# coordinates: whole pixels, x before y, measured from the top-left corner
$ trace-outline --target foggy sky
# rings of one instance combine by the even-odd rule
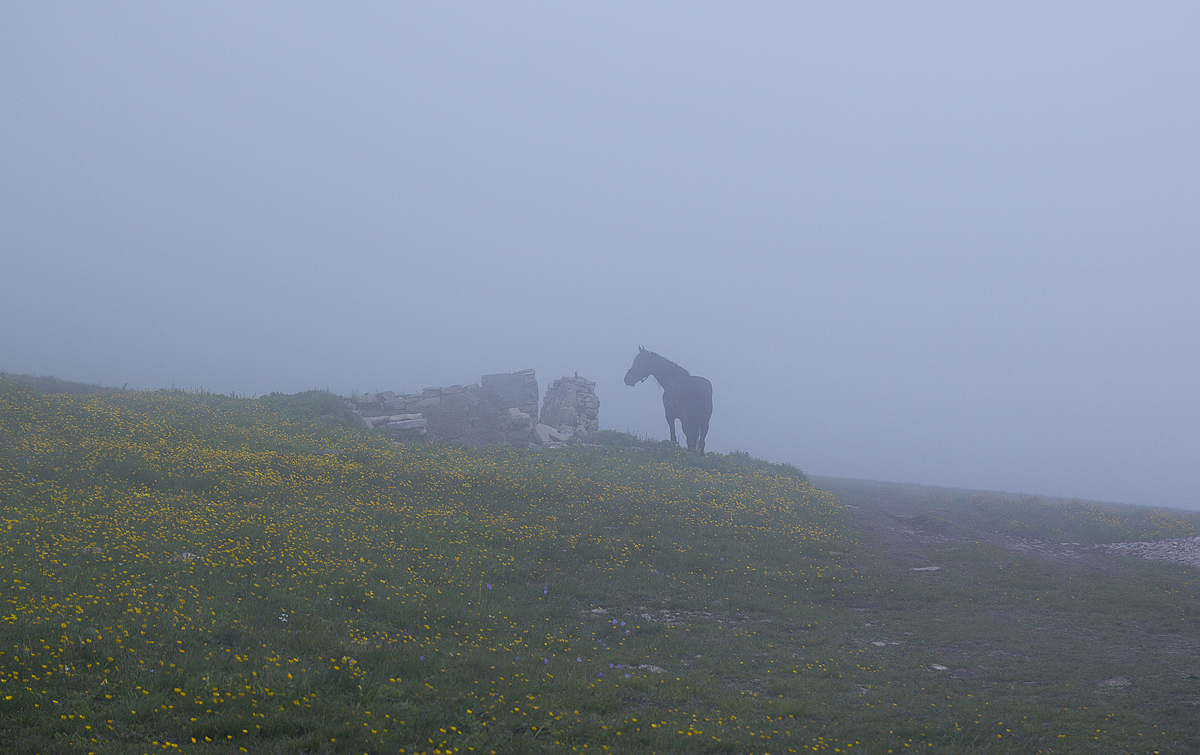
[[[1194,3],[460,4],[61,4],[11,1],[0,6],[0,369],[136,388],[179,386],[250,395],[321,387],[344,393],[476,382],[481,374],[535,367],[541,385],[575,371],[598,382],[602,427],[667,437],[658,387],[620,382],[640,343],[713,381],[715,408],[708,450],[743,450],[814,473],[1198,508],[1200,296],[1200,11]]]

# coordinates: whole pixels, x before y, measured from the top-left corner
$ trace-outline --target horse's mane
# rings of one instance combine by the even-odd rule
[[[654,352],[646,352],[653,358],[655,363],[652,369],[652,373],[663,372],[662,378],[668,378],[666,382],[673,382],[682,377],[690,376],[690,372],[676,363]],[[654,374],[655,379],[660,387],[665,387],[663,380],[658,374]],[[671,375],[674,379],[669,379]]]

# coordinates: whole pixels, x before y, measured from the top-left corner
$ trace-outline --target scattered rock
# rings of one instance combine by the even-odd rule
[[[428,420],[423,418],[417,418],[398,421],[388,422],[386,426],[389,430],[409,430],[425,428],[428,424]]]
[[[1126,542],[1106,544],[1098,547],[1104,552],[1113,555],[1126,555],[1158,560],[1163,560],[1193,566],[1200,566],[1200,536],[1195,536],[1148,542]]]
[[[564,443],[572,437],[564,434],[554,428],[540,423],[535,426],[534,430],[542,445],[546,445],[553,442]]]

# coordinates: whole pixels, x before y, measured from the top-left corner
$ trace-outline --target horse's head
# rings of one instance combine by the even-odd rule
[[[650,353],[639,345],[639,352],[636,356],[631,367],[627,372],[624,379],[625,385],[632,386],[647,379],[651,373],[651,364]]]

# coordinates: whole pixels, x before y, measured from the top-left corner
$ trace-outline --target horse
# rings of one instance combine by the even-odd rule
[[[712,410],[712,384],[705,378],[691,375],[685,368],[639,345],[639,351],[624,379],[625,384],[631,387],[653,375],[664,391],[663,402],[667,420],[670,427],[670,438],[672,443],[677,443],[675,420],[679,419],[689,450],[703,453]]]

